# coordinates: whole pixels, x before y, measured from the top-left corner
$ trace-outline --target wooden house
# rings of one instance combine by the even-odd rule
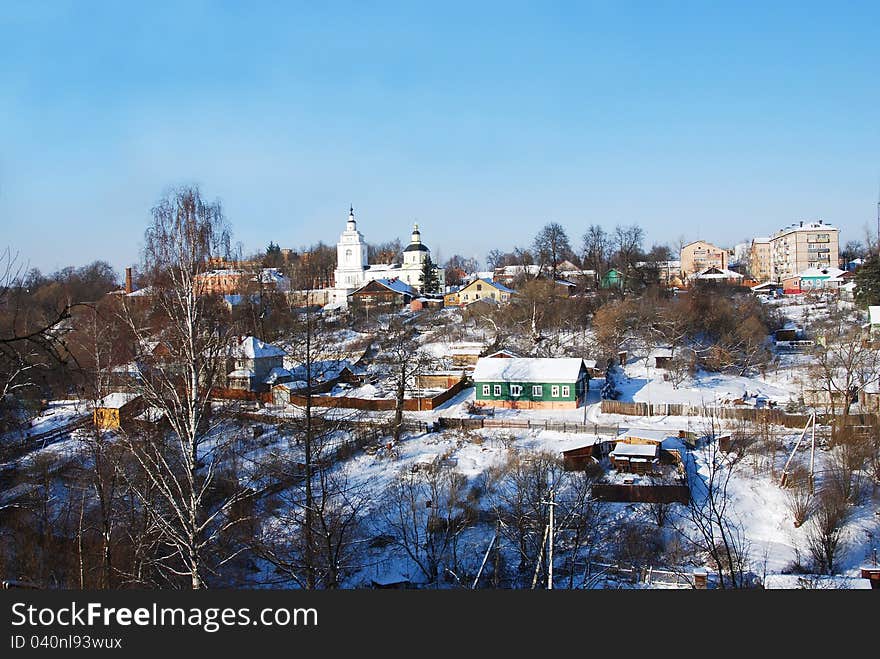
[[[472,377],[475,388],[475,399],[480,404],[493,407],[527,409],[559,409],[576,408],[584,402],[590,376],[583,359],[577,358],[513,358],[507,359],[479,358]]]
[[[603,289],[619,288],[623,288],[624,282],[624,275],[618,269],[611,269],[602,276],[599,286]]]
[[[483,278],[479,278],[462,287],[457,291],[446,295],[444,299],[446,306],[462,306],[478,300],[487,299],[502,303],[509,301],[512,295],[516,292],[499,282]]]
[[[357,313],[384,313],[403,308],[411,303],[413,299],[420,297],[416,290],[399,279],[376,279],[367,283],[347,296],[349,309]]]
[[[284,368],[283,360],[286,353],[281,349],[271,344],[266,343],[252,336],[248,336],[239,340],[231,349],[231,356],[234,363],[234,369],[226,375],[228,389],[256,392],[264,392],[269,390],[270,386],[290,380],[292,375]]]
[[[125,422],[135,417],[144,410],[143,398],[136,393],[118,392],[107,395],[96,403],[93,414],[93,420],[96,428],[100,430],[116,430],[121,428]]]

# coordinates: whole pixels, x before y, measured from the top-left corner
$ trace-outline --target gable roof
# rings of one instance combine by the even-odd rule
[[[805,270],[798,275],[800,278],[815,279],[833,279],[838,278],[846,272],[836,267],[819,268],[817,267],[813,267]]]
[[[501,349],[490,354],[485,356],[487,358],[501,358],[504,354],[505,358],[520,358],[520,355],[506,349]]]
[[[115,392],[108,395],[97,401],[95,406],[99,408],[118,409],[138,398],[140,398],[140,395],[135,393],[121,392]]]
[[[478,283],[482,283],[490,286],[501,292],[512,294],[515,294],[515,291],[496,281],[486,278],[478,278],[463,287],[459,289],[459,293],[463,292],[470,287]]]
[[[480,381],[500,381],[546,383],[570,383],[577,382],[581,369],[586,367],[582,358],[516,358],[500,359],[483,357],[478,360],[472,378],[475,382]]]
[[[406,283],[398,279],[393,279],[379,278],[369,282],[349,295],[353,295],[365,289],[372,284],[377,284],[397,293],[410,296],[414,298],[419,296],[418,292]]]
[[[743,275],[728,269],[720,268],[714,266],[710,266],[699,272],[691,275],[691,279],[742,279]]]
[[[269,357],[282,357],[286,354],[282,349],[270,344],[264,342],[252,336],[248,336],[241,340],[238,344],[233,347],[231,352],[234,357],[241,357],[253,359]]]

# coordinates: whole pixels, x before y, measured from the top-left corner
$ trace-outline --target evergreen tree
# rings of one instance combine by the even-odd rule
[[[435,265],[429,255],[428,255],[422,269],[422,280],[421,293],[439,293],[439,284],[440,284]]]
[[[855,273],[854,280],[857,286],[856,293],[856,300],[862,307],[880,305],[880,256],[873,256],[864,263]]]
[[[283,259],[280,246],[271,241],[266,249],[266,253],[263,259],[263,267],[281,267],[283,264]]]

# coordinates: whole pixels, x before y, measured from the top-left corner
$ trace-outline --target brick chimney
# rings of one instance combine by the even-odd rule
[[[132,267],[127,267],[125,270],[125,290],[126,294],[130,294],[133,292],[132,271]]]

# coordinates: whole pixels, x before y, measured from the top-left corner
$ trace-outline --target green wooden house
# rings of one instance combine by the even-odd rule
[[[611,288],[621,288],[624,283],[624,276],[618,269],[612,269],[605,273],[605,274],[600,281],[600,288],[606,289]]]
[[[589,380],[588,363],[579,358],[482,358],[477,361],[473,376],[477,404],[495,407],[530,409],[557,409],[576,408],[584,403]]]

